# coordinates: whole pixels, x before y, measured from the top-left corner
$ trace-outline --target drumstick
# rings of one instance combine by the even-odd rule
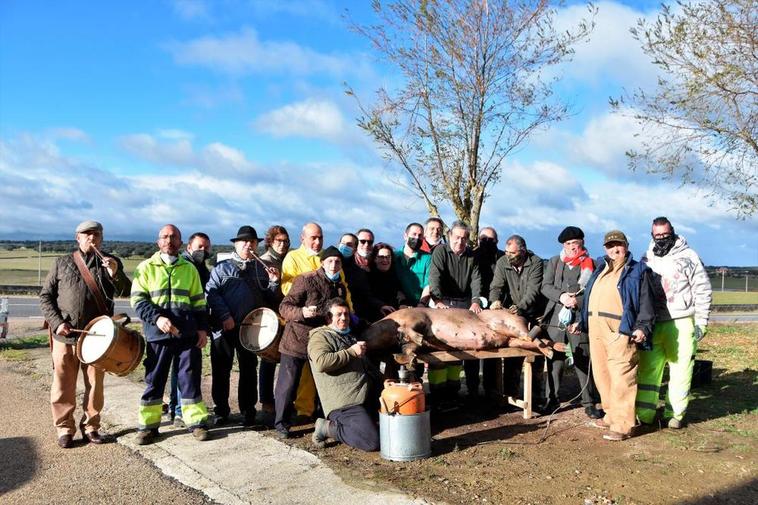
[[[264,268],[269,274],[271,271],[269,266],[259,257],[252,251],[249,251],[253,258],[259,262]]]
[[[96,336],[107,336],[107,335],[89,331],[85,330],[71,329],[69,329],[69,332],[84,334]]]

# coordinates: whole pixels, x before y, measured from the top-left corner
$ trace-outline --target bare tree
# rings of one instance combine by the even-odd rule
[[[652,95],[640,90],[619,100],[611,100],[612,106],[634,117],[644,129],[639,135],[643,143],[640,149],[627,152],[630,168],[641,169],[701,187],[708,191],[712,201],[725,199],[740,218],[744,218],[758,211],[758,45],[758,4],[753,0],[700,0],[690,3],[678,2],[674,8],[665,5],[654,23],[639,20],[632,32],[644,51],[661,71],[657,88]]]
[[[504,159],[511,154],[537,129],[566,116],[568,107],[553,96],[552,87],[558,77],[544,75],[549,68],[572,55],[572,45],[588,36],[593,24],[584,20],[570,31],[557,32],[554,26],[555,11],[548,0],[400,0],[384,3],[374,0],[372,6],[380,22],[375,25],[352,25],[355,30],[369,39],[381,58],[400,71],[396,86],[378,88],[375,104],[368,106],[358,101],[361,112],[358,123],[381,147],[387,160],[399,164],[409,186],[423,199],[432,215],[439,215],[440,201],[449,201],[457,217],[467,222],[477,231],[481,209],[490,186],[499,180]],[[595,8],[588,4],[589,15],[594,16]],[[356,96],[349,87],[347,93]]]

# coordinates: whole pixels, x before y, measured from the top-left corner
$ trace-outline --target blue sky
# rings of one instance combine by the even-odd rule
[[[226,242],[241,224],[252,224],[261,233],[271,224],[284,224],[296,238],[303,223],[313,219],[323,224],[330,243],[342,232],[370,226],[380,239],[399,245],[405,224],[426,218],[425,207],[397,182],[397,168],[383,161],[372,142],[355,126],[356,104],[343,93],[346,81],[368,100],[378,83],[393,80],[393,71],[378,61],[366,41],[348,29],[342,15],[348,6],[355,19],[372,20],[372,13],[360,3],[315,0],[267,1],[138,0],[130,2],[54,2],[5,0],[0,9],[0,238],[68,238],[77,222],[90,217],[103,222],[109,239],[152,239],[161,225],[173,221],[186,233],[205,230],[215,242]],[[495,226],[502,238],[519,232],[537,254],[547,257],[558,253],[557,235],[566,224],[584,228],[590,253],[600,255],[602,233],[615,227],[626,231],[636,256],[646,247],[651,219],[666,214],[708,264],[758,265],[758,219],[739,221],[721,204],[709,205],[705,193],[626,170],[624,151],[635,145],[635,126],[629,118],[609,113],[608,98],[628,89],[653,86],[656,72],[627,31],[639,17],[654,17],[658,2],[601,2],[592,39],[578,47],[574,60],[554,70],[564,77],[556,90],[573,105],[574,116],[534,136],[526,147],[506,162],[502,181],[492,189],[479,224]],[[558,11],[557,24],[567,27],[585,12],[581,4],[571,3]],[[442,217],[451,222],[453,213],[446,208]]]

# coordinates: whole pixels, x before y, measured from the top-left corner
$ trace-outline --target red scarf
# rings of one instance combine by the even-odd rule
[[[575,257],[570,257],[564,255],[566,254],[561,254],[562,259],[568,266],[573,267],[580,266],[582,270],[588,270],[592,272],[594,268],[594,263],[592,259],[585,248],[582,248]]]

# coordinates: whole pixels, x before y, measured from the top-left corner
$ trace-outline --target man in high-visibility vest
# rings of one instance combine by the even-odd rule
[[[201,393],[202,361],[201,349],[207,344],[207,326],[206,303],[199,275],[195,267],[180,255],[181,233],[176,226],[169,224],[160,229],[157,242],[159,249],[152,257],[139,264],[136,270],[131,292],[131,304],[142,321],[146,340],[145,379],[146,388],[142,396],[139,411],[139,425],[136,444],[143,445],[153,442],[157,436],[161,419],[163,394],[172,361],[176,355],[179,361],[178,373],[179,391],[181,395],[182,415],[185,424],[196,439],[202,441],[208,438],[207,424],[208,412]]]

